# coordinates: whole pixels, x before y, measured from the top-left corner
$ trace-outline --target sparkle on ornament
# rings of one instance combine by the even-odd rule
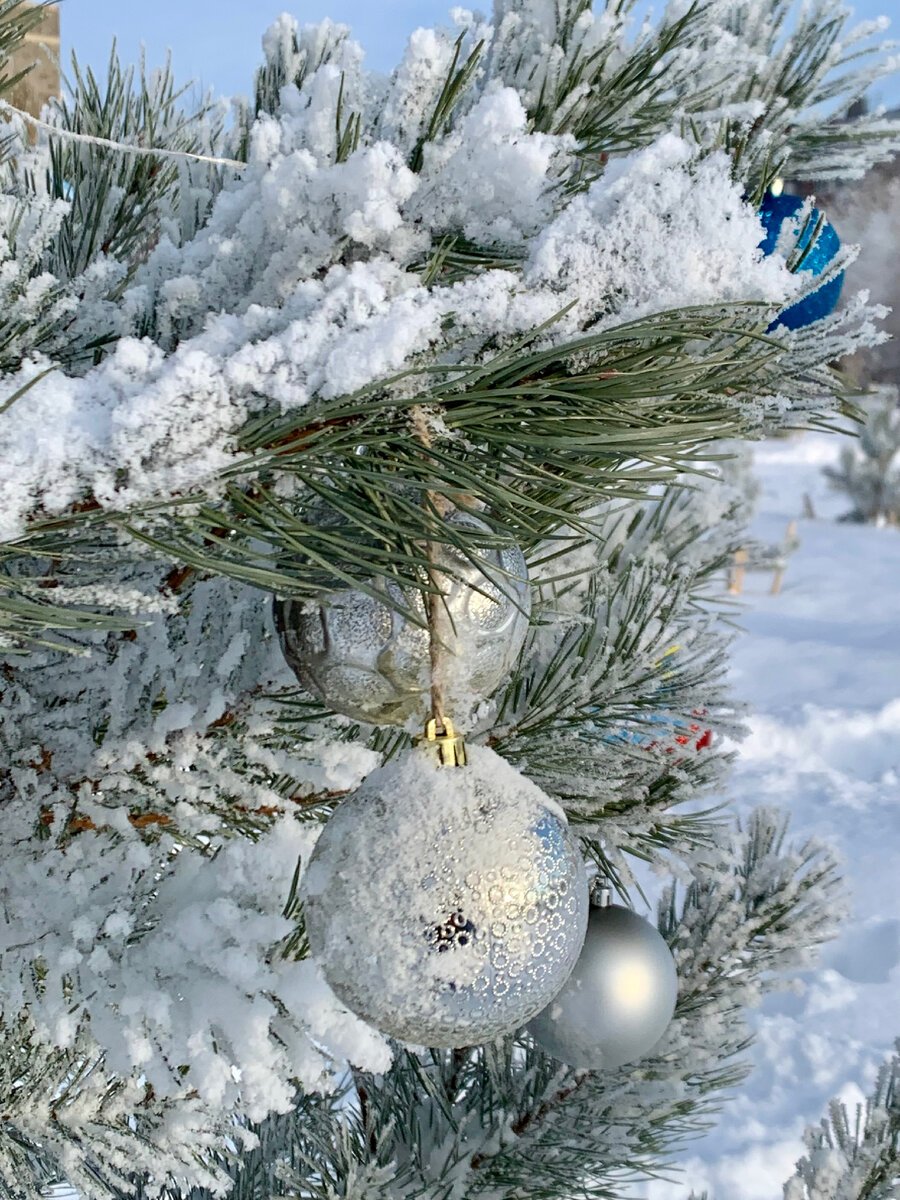
[[[624,1004],[633,1005],[644,1005],[654,998],[654,989],[657,977],[645,962],[635,961],[621,964],[611,974],[611,989],[615,997]]]

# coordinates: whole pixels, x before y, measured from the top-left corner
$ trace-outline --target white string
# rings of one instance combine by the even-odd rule
[[[104,138],[63,129],[43,121],[3,100],[0,100],[0,110],[16,115],[34,127],[45,131],[64,140],[142,155],[173,159],[183,159],[230,167],[242,170],[249,165],[242,161],[168,149],[150,148],[117,142]]]

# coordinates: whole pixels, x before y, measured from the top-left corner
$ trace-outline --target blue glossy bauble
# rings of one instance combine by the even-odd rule
[[[771,328],[781,325],[790,329],[803,328],[828,315],[836,308],[845,276],[842,272],[781,313]],[[759,245],[766,255],[773,254],[785,220],[793,220],[804,205],[803,198],[785,193],[778,195],[767,192],[759,214],[767,235]],[[832,225],[825,221],[814,247],[804,256],[798,270],[816,276],[821,275],[836,256],[840,248],[840,240]],[[796,245],[801,252],[809,245],[820,216],[819,210],[813,208]]]

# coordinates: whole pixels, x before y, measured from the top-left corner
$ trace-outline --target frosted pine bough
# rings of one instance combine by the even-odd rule
[[[55,120],[68,128],[248,159],[240,176],[81,148],[17,149],[4,202],[2,383],[0,387],[0,633],[10,654],[2,670],[2,982],[6,1041],[0,1188],[18,1197],[63,1174],[85,1194],[230,1184],[224,1137],[280,1148],[257,1158],[269,1192],[362,1195],[493,1195],[527,1181],[536,1197],[595,1178],[599,1196],[623,1167],[650,1167],[739,1073],[744,1028],[732,1015],[830,929],[834,866],[818,847],[785,850],[771,815],[733,839],[675,805],[722,784],[722,755],[633,748],[606,735],[662,712],[672,725],[701,709],[718,733],[734,728],[737,715],[720,682],[725,637],[706,598],[741,525],[743,497],[724,486],[678,484],[704,444],[829,412],[842,396],[828,363],[877,338],[877,313],[862,296],[814,330],[764,339],[771,317],[804,286],[781,257],[761,258],[754,199],[783,160],[811,178],[857,174],[898,142],[886,121],[826,126],[804,113],[825,98],[846,45],[827,41],[829,5],[808,10],[793,45],[779,49],[776,7],[722,3],[669,11],[660,30],[630,39],[617,15],[537,2],[499,6],[490,25],[458,9],[452,32],[418,31],[390,79],[369,75],[345,30],[282,20],[268,33],[255,104],[226,136],[220,111],[181,114],[165,73],[128,95],[114,66],[105,114],[84,85]],[[320,712],[293,688],[272,636],[269,591],[305,594],[363,571],[403,577],[411,546],[437,526],[417,502],[424,487],[485,502],[497,535],[523,545],[538,583],[535,623],[522,665],[507,690],[479,705],[474,732],[564,806],[591,854],[628,882],[635,853],[694,882],[665,905],[661,923],[679,957],[683,1004],[668,1040],[641,1070],[583,1079],[507,1042],[457,1061],[397,1049],[335,1003],[306,949],[291,890],[325,814],[398,744]],[[309,515],[324,506],[347,523],[326,539]],[[793,79],[790,56],[816,41],[815,67]],[[287,549],[319,567],[291,577],[279,566]],[[431,452],[414,436],[412,406],[428,418]],[[883,65],[832,93],[850,99]],[[424,1071],[446,1104],[419,1090]]]
[[[479,154],[460,155],[456,197],[453,160],[436,166],[431,187],[418,183],[397,149],[385,142],[357,151],[360,161],[318,165],[308,151],[291,151],[303,128],[299,120],[267,121],[255,129],[251,157],[256,176],[223,197],[206,227],[179,255],[168,245],[153,254],[124,302],[147,305],[134,320],[155,319],[163,337],[175,321],[186,329],[207,325],[168,354],[153,342],[124,336],[106,361],[87,376],[44,379],[30,387],[27,404],[13,404],[4,423],[3,458],[18,468],[2,485],[3,536],[12,541],[36,506],[56,514],[88,493],[113,510],[157,502],[196,488],[220,486],[220,476],[240,463],[235,437],[266,395],[286,414],[315,400],[352,395],[438,351],[438,361],[466,361],[497,339],[509,343],[552,321],[543,344],[564,343],[589,328],[602,329],[668,309],[751,299],[779,305],[798,289],[781,260],[758,255],[759,226],[723,153],[695,164],[689,143],[670,133],[638,155],[620,180],[577,196],[553,220],[548,209],[554,159],[573,149],[570,139],[526,135],[527,115],[515,91],[500,88],[482,98],[467,128]],[[530,251],[520,271],[494,269],[434,290],[400,264],[431,252],[456,220],[467,238]],[[492,182],[510,219],[481,225],[477,207],[466,215],[461,198],[468,172],[480,174],[496,162]],[[1,395],[5,401],[49,365],[41,358],[10,376]],[[244,278],[250,284],[235,313],[220,314],[220,306]],[[327,268],[347,242],[372,258]],[[273,247],[287,244],[275,257],[294,278],[274,278]],[[327,201],[347,189],[346,214]],[[511,201],[528,186],[533,204]],[[433,223],[428,239],[420,230],[426,212]],[[413,210],[404,222],[399,205],[406,199]],[[610,313],[610,298],[621,295],[623,301]],[[530,141],[549,144],[537,155]]]

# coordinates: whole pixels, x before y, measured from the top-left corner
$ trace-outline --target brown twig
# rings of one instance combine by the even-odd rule
[[[587,1072],[573,1083],[557,1091],[554,1096],[541,1104],[538,1108],[521,1115],[511,1126],[511,1130],[516,1137],[521,1137],[533,1126],[544,1120],[551,1111],[571,1097],[584,1083],[589,1077]],[[492,1156],[481,1154],[475,1154],[470,1163],[472,1169],[477,1170],[490,1161]]]
[[[185,565],[184,566],[173,568],[165,578],[160,586],[160,591],[174,594],[178,592],[195,572],[195,568],[191,566]]]
[[[374,1156],[377,1152],[377,1145],[374,1128],[371,1126],[370,1113],[368,1101],[368,1094],[365,1088],[357,1081],[356,1088],[360,1110],[360,1116],[364,1132],[368,1133],[368,1142],[369,1152]]]
[[[129,814],[128,819],[133,828],[140,830],[153,826],[165,826],[171,824],[171,818],[165,814],[154,812]],[[70,835],[90,831],[98,831],[99,828],[91,818],[77,812],[70,815],[65,824],[64,835]],[[52,809],[42,808],[39,817],[39,823],[46,828],[50,828],[54,823],[54,815]]]
[[[436,721],[439,734],[444,732],[445,707],[442,683],[442,661],[446,646],[443,636],[447,615],[445,598],[439,584],[438,546],[430,539],[425,547],[429,566],[427,570],[430,589],[427,601],[427,612],[430,640],[429,644],[430,660],[430,691],[432,715]],[[411,409],[412,424],[416,435],[426,452],[432,446],[433,438],[427,424],[425,409],[419,404]],[[453,505],[446,497],[428,489],[426,493],[426,502],[441,519],[446,519],[453,510]]]

